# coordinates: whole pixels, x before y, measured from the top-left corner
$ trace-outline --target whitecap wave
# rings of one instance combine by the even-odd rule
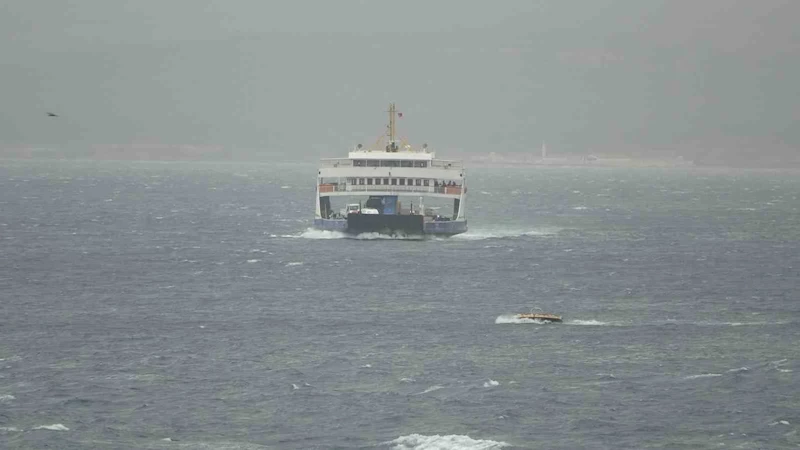
[[[34,430],[40,430],[61,431],[69,431],[69,428],[65,426],[62,424],[58,423],[58,424],[47,425],[43,425],[32,428]]]
[[[395,450],[490,450],[499,449],[512,446],[506,442],[489,440],[477,440],[464,435],[430,435],[410,434],[412,435],[402,436],[396,439],[382,444],[391,446]]]
[[[439,385],[435,385],[425,389],[425,390],[413,395],[421,395],[436,391],[444,388],[444,387]]]
[[[6,395],[0,395],[0,402],[9,402],[15,399],[15,396],[8,394]]]
[[[701,326],[730,326],[734,327],[745,326],[754,326],[777,325],[783,324],[786,322],[776,322],[772,323],[764,321],[752,322],[729,322],[707,321],[702,321],[700,322],[695,322],[690,324]]]
[[[790,425],[790,422],[786,420],[778,420],[780,421],[775,421],[769,424],[769,426],[784,425]]]
[[[14,427],[0,427],[0,433],[5,432],[21,432],[22,430],[18,428]]]
[[[688,380],[704,378],[719,377],[723,376],[721,375],[723,374],[711,373],[704,373],[706,374],[702,374],[692,375],[684,377],[684,379]]]
[[[483,387],[490,387],[497,386],[500,384],[499,382],[495,380],[490,379],[486,382],[484,382]]]
[[[303,262],[289,262],[284,266],[288,267],[293,266],[300,266],[304,264]]]

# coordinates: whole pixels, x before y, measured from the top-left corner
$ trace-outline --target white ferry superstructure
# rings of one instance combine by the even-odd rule
[[[373,233],[409,236],[442,235],[447,236],[467,232],[467,223],[465,210],[467,190],[465,169],[461,161],[437,159],[426,143],[417,148],[395,137],[396,119],[403,116],[397,112],[394,104],[390,104],[387,132],[372,148],[365,148],[360,144],[349,153],[347,158],[322,158],[317,177],[314,228],[351,234]],[[331,202],[332,197],[360,197],[358,202],[347,203],[344,208],[335,212]],[[426,206],[426,202],[447,202],[452,198],[452,212]]]

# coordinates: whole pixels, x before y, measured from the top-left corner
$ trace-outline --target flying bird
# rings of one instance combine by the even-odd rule
[[[51,112],[47,112],[47,116],[50,117],[60,117],[56,114]]]

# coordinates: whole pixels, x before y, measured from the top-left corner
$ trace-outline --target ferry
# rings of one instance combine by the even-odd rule
[[[415,237],[456,235],[467,231],[467,222],[465,210],[467,190],[465,168],[461,161],[437,159],[434,152],[426,144],[416,147],[396,137],[396,122],[402,115],[391,102],[388,109],[389,119],[386,132],[371,148],[358,144],[349,153],[347,158],[326,158],[321,160],[317,176],[314,229],[342,232],[353,235],[376,233],[384,235]],[[345,202],[340,208],[335,205],[336,200]]]

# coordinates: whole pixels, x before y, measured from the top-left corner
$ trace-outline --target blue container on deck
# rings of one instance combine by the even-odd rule
[[[398,196],[383,196],[383,214],[392,215],[397,214],[397,202]]]

